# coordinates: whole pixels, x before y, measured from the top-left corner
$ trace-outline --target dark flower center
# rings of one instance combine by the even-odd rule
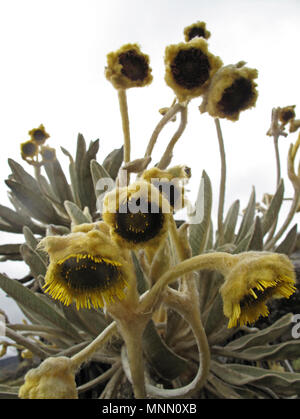
[[[94,256],[86,254],[80,254],[78,255],[71,256],[60,263],[61,269],[60,274],[67,282],[70,288],[80,290],[105,290],[118,281],[120,274],[119,266],[113,263],[103,259],[99,256]]]
[[[191,89],[202,86],[209,78],[210,64],[208,58],[200,49],[195,48],[191,48],[187,50],[180,50],[171,65],[172,74],[176,82],[181,86],[187,89]]]
[[[38,129],[34,131],[33,136],[34,140],[38,143],[45,141],[46,137],[46,136],[42,129]]]
[[[126,202],[120,206],[116,215],[116,232],[123,238],[130,242],[137,243],[147,242],[149,240],[155,237],[160,231],[163,225],[164,217],[160,208],[156,204],[140,199],[132,199],[130,203]],[[132,211],[133,205],[141,209],[137,211]]]
[[[287,122],[291,119],[295,118],[295,112],[290,110],[286,111],[281,114],[281,118],[283,122]]]
[[[199,27],[194,27],[189,31],[188,35],[188,39],[189,41],[194,38],[197,37],[201,37],[205,38],[205,32],[203,28]]]
[[[142,55],[137,54],[136,50],[130,50],[119,55],[119,63],[123,66],[121,71],[123,75],[124,75],[132,81],[143,80],[147,77],[148,69],[148,65],[145,59]]]
[[[254,95],[252,83],[251,81],[243,77],[241,77],[234,82],[231,86],[225,89],[222,97],[218,104],[218,105],[222,112],[226,115],[231,115],[237,112],[246,108]]]
[[[256,299],[252,294],[248,294],[241,300],[240,305],[241,309],[247,308],[255,305],[258,303],[263,302],[271,298],[274,292],[274,287],[270,287],[263,290],[263,291],[256,288],[253,289],[257,297]]]
[[[22,150],[23,154],[27,156],[31,156],[34,155],[37,149],[37,146],[32,142],[28,142],[22,145]]]
[[[42,150],[41,154],[44,160],[49,161],[53,161],[55,158],[55,152],[53,150],[49,149],[46,149]]]

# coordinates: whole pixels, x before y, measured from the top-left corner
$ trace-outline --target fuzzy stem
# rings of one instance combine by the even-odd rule
[[[140,306],[139,308],[141,312],[148,312],[151,308],[164,288],[170,283],[174,281],[178,278],[192,271],[207,270],[217,270],[225,276],[236,262],[238,260],[236,255],[232,255],[224,252],[217,252],[215,253],[202,254],[183,261],[172,268],[162,275],[149,291],[142,296]]]
[[[276,161],[276,166],[277,180],[276,187],[277,189],[279,185],[281,180],[281,168],[280,157],[279,148],[278,144],[279,136],[278,134],[274,134],[273,138],[274,144],[275,153]]]
[[[170,162],[172,158],[173,150],[175,146],[175,145],[181,136],[185,129],[187,125],[187,106],[183,106],[181,110],[180,109],[181,115],[181,121],[179,126],[177,130],[170,141],[164,153],[157,166],[158,168],[163,170],[166,169]]]
[[[153,132],[148,144],[145,154],[145,157],[153,155],[152,154],[152,152],[158,137],[160,133],[166,124],[181,110],[183,106],[179,103],[178,103],[174,105],[173,105],[163,117],[158,124]]]
[[[119,89],[118,91],[118,95],[120,111],[122,120],[122,124],[124,139],[124,163],[126,163],[130,162],[131,147],[130,138],[129,118],[128,113],[127,98],[126,89]]]
[[[119,322],[120,331],[125,343],[130,370],[131,377],[134,394],[136,399],[142,399],[146,397],[145,387],[144,366],[143,356],[142,339],[142,335],[144,331],[144,323],[138,321],[135,325],[131,324],[123,324]]]
[[[226,176],[226,159],[224,143],[223,137],[222,133],[219,118],[214,119],[217,131],[221,161],[221,176],[219,194],[218,218],[218,244],[222,246],[224,238],[223,219],[224,206],[225,198]]]
[[[82,350],[73,356],[72,356],[71,360],[73,365],[73,369],[75,370],[80,367],[81,364],[86,361],[92,356],[94,352],[108,341],[117,331],[117,326],[115,321],[114,321],[108,325],[105,330],[101,332],[101,334],[86,347]]]

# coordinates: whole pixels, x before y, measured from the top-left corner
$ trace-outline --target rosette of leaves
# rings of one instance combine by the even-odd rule
[[[297,397],[300,390],[300,375],[292,370],[292,362],[299,357],[300,340],[291,339],[292,313],[285,311],[281,317],[262,327],[244,327],[228,329],[219,291],[221,280],[217,272],[200,272],[198,281],[199,301],[212,358],[209,376],[202,390],[195,393],[190,385],[188,395],[198,398],[284,398]],[[33,281],[25,283],[0,275],[0,287],[16,301],[30,323],[26,324],[7,324],[6,335],[22,348],[29,350],[34,357],[26,362],[30,368],[50,356],[71,356],[87,345],[111,323],[111,319],[105,316],[102,310],[88,309],[77,310],[73,305],[66,307],[41,292],[40,286],[43,281],[48,261],[37,248],[39,238],[47,229],[47,223],[39,224],[27,215],[32,223],[23,227],[25,242],[20,247],[20,255],[29,266]],[[238,200],[231,205],[224,222],[224,238],[221,246],[212,226],[212,188],[208,175],[203,171],[196,206],[204,211],[201,223],[189,225],[189,239],[193,255],[209,252],[214,249],[235,253],[251,250],[264,250],[264,243],[279,213],[284,195],[284,186],[282,181],[264,214],[260,217],[256,212],[255,190],[252,191],[248,204],[239,223],[240,204]],[[152,388],[157,388],[152,397],[165,398],[168,390],[189,385],[196,373],[198,358],[197,346],[192,331],[186,321],[169,308],[163,321],[151,320],[145,330],[143,347],[147,371]],[[104,348],[96,352],[76,376],[80,398],[133,398],[123,340],[117,334]],[[68,152],[64,151],[69,157],[72,183],[69,187],[69,192],[74,199],[64,206],[67,210],[64,216],[58,211],[57,202],[46,195],[42,196],[61,219],[68,220],[57,224],[61,234],[69,227],[71,221],[76,224],[98,219],[102,216],[90,210],[85,212],[83,205],[88,204],[79,192],[84,170],[76,169],[76,162]],[[95,202],[97,180],[108,175],[115,176],[120,162],[120,150],[111,153],[101,166],[93,157],[89,159],[90,173],[93,184],[93,197],[89,198],[92,209]],[[141,258],[132,253],[140,294],[147,290],[149,277]],[[289,254],[293,251],[296,238],[296,227],[293,227],[283,240],[274,250]],[[17,397],[18,391],[14,381],[0,385],[1,397]],[[34,225],[43,225],[43,231],[34,229]],[[83,147],[83,139],[79,136],[78,147]],[[46,185],[51,186],[51,174]]]

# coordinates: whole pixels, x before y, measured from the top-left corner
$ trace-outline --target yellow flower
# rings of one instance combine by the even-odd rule
[[[50,136],[45,130],[45,128],[43,124],[42,124],[37,128],[35,128],[29,131],[29,135],[31,136],[31,140],[35,142],[36,144],[41,145],[45,143],[45,142]]]
[[[151,83],[153,78],[151,74],[152,69],[149,66],[149,56],[141,52],[140,47],[136,44],[127,44],[122,46],[118,51],[107,54],[107,66],[105,69],[105,76],[113,85],[117,89],[127,89],[133,87],[142,87]]]
[[[23,143],[21,143],[21,155],[24,160],[28,159],[26,158],[31,158],[37,155],[38,150],[38,146],[37,145],[34,141],[30,140]]]
[[[44,238],[40,243],[39,246],[49,253],[50,261],[45,278],[44,290],[50,294],[52,298],[56,299],[68,306],[74,301],[76,304],[77,309],[84,307],[90,308],[92,304],[95,308],[102,307],[106,304],[114,303],[116,299],[122,300],[125,296],[124,289],[130,284],[131,274],[131,269],[128,264],[122,256],[121,252],[110,240],[106,235],[99,230],[94,229],[87,232],[80,232],[72,233],[66,236],[52,236]]]
[[[36,368],[28,371],[25,376],[25,383],[19,388],[19,397],[22,399],[78,399],[75,380],[75,372],[73,371],[71,359],[66,357],[49,357]]]
[[[281,108],[279,108],[279,114],[278,114],[280,122],[284,125],[285,125],[289,122],[294,119],[296,115],[294,110],[296,106],[297,105],[291,105],[293,106],[288,106]]]
[[[289,298],[295,291],[295,274],[293,266],[289,259],[285,255],[263,252],[249,252],[237,256],[238,262],[233,268],[227,276],[225,282],[220,290],[223,301],[223,308],[225,316],[229,318],[228,328],[255,322],[261,316],[268,316],[269,312],[266,304],[269,299],[274,298]]]
[[[153,185],[141,180],[130,185],[128,187],[118,188],[110,192],[105,196],[102,216],[104,221],[110,226],[111,236],[114,241],[118,244],[120,248],[156,248],[165,237],[168,231],[171,209],[169,204],[166,200]]]
[[[197,22],[185,28],[184,29],[184,37],[186,42],[187,42],[196,37],[201,37],[207,39],[211,36],[210,32],[206,29],[206,23],[204,22],[197,21]]]
[[[56,153],[55,149],[47,146],[42,146],[40,152],[40,153],[42,157],[42,161],[45,162],[51,162],[55,160],[56,158]]]
[[[225,118],[234,121],[239,119],[240,112],[254,106],[257,100],[258,94],[254,80],[258,75],[257,69],[251,69],[244,66],[245,62],[240,62],[235,65],[230,65],[223,67],[215,74],[207,91],[204,96],[203,101],[199,109],[202,112],[208,112],[211,116],[216,117]]]
[[[180,43],[176,45],[171,45],[165,48],[165,69],[166,67],[165,79],[166,83],[172,88],[177,96],[179,101],[183,102],[199,96],[206,90],[211,78],[222,64],[221,58],[215,56],[208,51],[207,42],[202,38],[197,37],[186,43]]]

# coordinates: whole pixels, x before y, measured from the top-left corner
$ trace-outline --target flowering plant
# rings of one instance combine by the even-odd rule
[[[44,144],[50,138],[43,125],[29,132],[30,140],[21,144],[21,157],[34,168],[34,177],[13,159],[8,160],[13,173],[6,182],[14,209],[0,206],[0,230],[24,234],[25,243],[1,246],[2,260],[23,260],[30,268],[29,276],[20,281],[0,275],[0,287],[16,301],[30,323],[6,325],[6,335],[18,345],[31,368],[18,385],[3,384],[0,388],[3,396],[27,398],[127,397],[144,398],[263,398],[296,397],[300,388],[300,374],[293,371],[290,362],[299,356],[299,341],[289,338],[293,315],[288,311],[271,324],[260,324],[262,318],[267,318],[274,299],[292,299],[298,293],[294,266],[290,256],[296,247],[297,229],[287,230],[300,204],[300,172],[294,169],[300,138],[290,148],[288,156],[288,175],[295,191],[290,209],[282,225],[277,228],[279,213],[284,197],[284,185],[281,175],[278,139],[287,135],[286,128],[290,123],[290,132],[297,130],[294,107],[274,108],[268,134],[274,138],[277,166],[277,192],[257,207],[254,190],[239,224],[239,201],[234,202],[225,217],[226,158],[220,119],[238,120],[241,112],[255,105],[258,95],[256,82],[257,70],[246,67],[244,62],[223,66],[222,60],[210,52],[207,40],[210,35],[204,22],[198,22],[184,29],[185,42],[168,46],[165,52],[165,82],[176,93],[172,107],[161,110],[162,117],[149,139],[144,157],[131,161],[131,136],[126,93],[128,89],[146,86],[152,82],[149,56],[143,53],[137,44],[127,44],[107,56],[106,77],[117,91],[123,130],[124,146],[111,152],[101,164],[96,160],[98,141],[91,142],[88,148],[82,134],[78,135],[76,157],[62,147],[63,152],[69,159],[70,183],[64,173],[54,150]],[[185,186],[192,175],[187,163],[171,167],[173,151],[187,124],[188,109],[201,96],[200,114],[206,112],[214,119],[221,156],[221,175],[217,227],[215,232],[212,225],[212,190],[209,176],[203,172],[195,207],[191,206],[185,195]],[[152,166],[152,152],[161,131],[179,113],[179,126],[158,163]],[[186,220],[176,220],[177,211],[187,206],[188,212]]]

